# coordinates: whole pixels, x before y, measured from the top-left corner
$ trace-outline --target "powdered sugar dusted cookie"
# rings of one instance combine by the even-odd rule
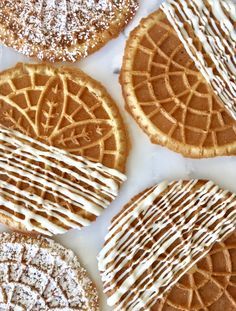
[[[0,2],[0,41],[4,44],[11,47],[28,56],[32,56],[51,61],[76,61],[99,49],[108,41],[116,37],[124,28],[134,15],[138,7],[138,0],[120,0],[116,1],[104,0],[40,0],[18,1],[4,0]]]
[[[19,230],[38,232],[49,235],[62,233],[72,228],[79,228],[89,225],[110,203],[117,196],[120,185],[126,179],[123,173],[128,152],[126,132],[119,112],[114,102],[101,85],[80,71],[68,68],[56,68],[46,65],[29,65],[19,64],[18,66],[0,74],[0,190],[0,208],[1,222]]]
[[[17,234],[0,233],[0,310],[60,310],[99,311],[98,301],[98,297],[96,289],[88,277],[86,271],[81,267],[77,257],[69,250],[49,239],[41,238],[32,238]]]

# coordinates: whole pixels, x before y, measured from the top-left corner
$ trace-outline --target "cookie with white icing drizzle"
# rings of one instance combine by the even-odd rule
[[[196,35],[191,25],[191,21],[198,23],[198,17],[177,24],[180,28],[179,33],[171,24],[164,12],[160,9],[141,21],[139,25],[130,35],[127,42],[124,56],[120,79],[127,109],[137,123],[149,137],[152,142],[166,147],[187,157],[198,158],[236,154],[236,122],[234,118],[235,92],[236,85],[235,76],[232,72],[236,71],[234,31],[231,38],[227,36],[219,26],[220,22],[213,18],[214,24],[209,23],[209,28],[200,25],[201,32],[211,40],[214,48],[215,41],[229,46],[229,52],[224,45],[225,52],[220,53],[218,45],[214,55],[210,53],[210,47],[205,51],[205,46]],[[171,7],[182,7],[179,3],[186,4],[182,12],[187,12],[186,3],[201,3],[209,2],[216,3],[220,1],[190,1],[180,0],[180,1],[168,1],[163,5],[164,9],[171,2]],[[215,28],[215,23],[218,28],[218,36],[207,36],[203,30],[212,31],[211,26]],[[226,18],[221,20],[221,25],[227,24],[227,28],[232,26],[232,20]],[[188,52],[189,45],[194,49],[196,56],[193,60]],[[185,34],[186,43],[184,45],[179,35],[180,32]],[[210,13],[204,11],[207,17],[203,15],[203,20],[204,26]],[[232,12],[232,16],[236,14],[236,8],[234,3]],[[201,69],[199,62],[198,57],[203,63]],[[218,72],[218,66],[222,66],[222,71]]]
[[[135,14],[138,8],[138,0],[120,0],[116,1],[106,0],[37,0],[21,1],[2,0],[0,3],[0,41],[7,46],[11,47],[25,55],[51,61],[67,61],[74,62],[94,52],[102,47],[110,40],[118,36]]]
[[[207,81],[212,87],[214,91],[220,98],[234,118],[236,120],[236,39],[236,4],[234,0],[166,0],[161,7],[170,22],[176,31],[187,52],[194,61],[197,67]],[[208,63],[210,58],[213,63]],[[191,32],[187,27],[190,26]]]
[[[235,289],[236,285],[235,276],[236,271],[235,267],[236,259],[236,231],[226,239],[224,241],[215,243],[214,245],[207,255],[193,266],[173,287],[169,292],[152,307],[151,311],[162,311],[166,310],[171,311],[178,311],[182,310],[195,311],[205,310],[209,311],[236,310],[236,298]]]
[[[85,269],[81,267],[78,259],[72,251],[66,249],[62,246],[52,240],[40,237],[38,239],[18,234],[0,233],[0,310],[25,310],[29,311],[44,310],[60,310],[99,311],[97,290],[87,275]]]
[[[0,74],[0,210],[1,222],[19,230],[36,232],[48,235],[62,233],[72,228],[80,228],[88,225],[99,216],[117,195],[120,186],[126,178],[124,174],[126,158],[128,151],[128,140],[123,122],[116,105],[102,86],[79,70],[64,67],[58,68],[47,65],[34,65],[18,64],[17,66]]]
[[[189,311],[204,310],[219,310],[212,308],[219,303],[219,307],[225,305],[228,310],[234,310],[236,303],[235,287],[236,245],[235,235],[236,225],[236,195],[226,190],[222,189],[211,181],[203,180],[182,180],[169,183],[163,182],[146,190],[132,199],[112,221],[102,250],[97,258],[105,292],[108,296],[108,303],[114,310],[137,311],[185,310]],[[188,281],[188,275],[197,272],[198,266],[202,275],[198,283]],[[203,288],[205,284],[205,294],[197,297],[185,294]],[[199,275],[195,274],[196,282]],[[227,237],[233,234],[228,241]]]

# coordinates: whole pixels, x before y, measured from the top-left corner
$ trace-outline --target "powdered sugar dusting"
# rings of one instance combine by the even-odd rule
[[[12,234],[4,233],[0,235],[0,310],[30,310],[34,311],[39,310],[80,310],[93,311],[98,310],[97,293],[91,282],[86,275],[85,271],[80,265],[73,252],[65,249],[63,247],[51,240],[43,238],[35,239],[17,234]]]
[[[87,55],[90,50],[110,39],[118,33],[130,19],[138,7],[137,0],[120,0],[116,1],[104,0],[21,0],[16,2],[11,0],[4,0],[0,2],[0,24],[4,28],[3,35],[0,31],[0,39],[6,44],[10,41],[6,34],[12,35],[12,46],[16,49],[25,54],[30,56],[35,55],[39,58],[46,58],[52,60],[57,59],[74,61],[79,57],[83,57]]]

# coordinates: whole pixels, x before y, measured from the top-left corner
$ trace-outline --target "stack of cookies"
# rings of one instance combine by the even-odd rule
[[[102,84],[72,65],[55,66],[48,62],[76,62],[101,48],[110,40],[118,36],[134,16],[140,4],[147,6],[144,0],[97,0],[15,1],[3,0],[0,4],[0,43],[36,60],[34,64],[21,63],[0,73],[0,221],[14,232],[0,234],[0,311],[84,310],[89,311],[102,310],[96,287],[74,253],[51,239],[72,229],[81,229],[95,221],[119,194],[120,187],[126,180],[126,163],[131,145],[127,128],[119,108]],[[118,311],[236,311],[236,194],[222,188],[210,180],[197,179],[185,180],[161,181],[133,197],[112,220],[103,246],[97,257],[99,270],[108,306]],[[165,0],[157,11],[144,18],[130,34],[125,47],[120,79],[126,109],[153,143],[161,145],[190,158],[200,158],[236,155],[236,4],[234,0]]]

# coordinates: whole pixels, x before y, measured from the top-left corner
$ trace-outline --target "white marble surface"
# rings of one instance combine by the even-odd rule
[[[86,267],[91,277],[96,284],[100,295],[100,307],[101,311],[106,311],[111,310],[106,304],[106,299],[102,292],[102,286],[97,268],[97,264],[96,257],[103,243],[108,226],[111,219],[131,197],[147,187],[165,179],[171,180],[181,178],[206,178],[211,179],[223,187],[225,187],[232,191],[236,191],[236,157],[221,158],[197,160],[187,159],[165,148],[156,145],[152,145],[128,114],[124,110],[124,103],[122,98],[120,86],[118,82],[118,72],[120,67],[126,38],[129,32],[140,20],[140,19],[159,7],[161,1],[155,0],[140,0],[141,7],[136,17],[133,21],[119,38],[107,44],[103,49],[91,56],[75,65],[103,83],[114,98],[121,109],[129,130],[132,146],[128,160],[127,169],[128,180],[123,186],[118,198],[104,213],[98,220],[89,227],[81,231],[71,231],[64,235],[55,237],[55,239],[67,247],[73,249],[80,259],[82,264]],[[31,62],[28,58],[22,56],[10,49],[0,46],[0,70],[5,69],[20,61]],[[5,230],[7,229],[0,225],[0,230]]]

